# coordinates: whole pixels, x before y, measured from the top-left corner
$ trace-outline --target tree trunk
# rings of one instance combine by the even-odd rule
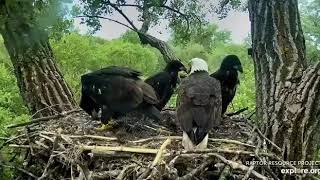
[[[253,56],[255,68],[256,90],[256,104],[257,118],[263,120],[263,129],[266,135],[282,149],[282,155],[285,160],[292,161],[308,161],[314,159],[317,148],[317,142],[319,138],[320,104],[320,65],[318,64],[312,67],[307,67],[304,38],[301,26],[297,0],[288,0],[284,1],[274,0],[249,0],[249,8],[253,48]]]
[[[55,63],[53,53],[48,41],[48,37],[44,30],[38,29],[36,25],[28,21],[28,19],[22,14],[16,6],[15,9],[0,4],[0,18],[3,23],[0,27],[0,32],[3,37],[5,45],[10,56],[21,95],[26,105],[30,111],[30,113],[37,113],[36,117],[47,116],[74,108],[76,105],[73,95],[63,78]]]

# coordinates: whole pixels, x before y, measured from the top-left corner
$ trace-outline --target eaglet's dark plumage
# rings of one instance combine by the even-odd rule
[[[163,109],[171,97],[174,92],[175,89],[178,82],[178,75],[179,71],[186,71],[186,69],[184,65],[179,61],[170,61],[166,66],[164,70],[146,79],[145,82],[152,86],[156,92],[158,96],[159,100],[159,102],[156,106],[160,111]]]
[[[123,67],[111,66],[97,71],[86,74],[81,77],[82,89],[82,93],[80,107],[85,110],[88,114],[92,115],[93,110],[97,111],[100,107],[102,109],[101,118],[101,122],[106,125],[111,118],[116,118],[119,116],[135,110],[140,112],[153,119],[160,120],[160,112],[154,106],[159,103],[156,94],[152,87],[140,79],[139,77],[141,73],[132,69]]]
[[[180,85],[179,90],[179,100],[177,110],[177,118],[180,124],[183,131],[183,146],[188,150],[197,149],[201,149],[206,148],[208,139],[208,133],[210,129],[219,125],[221,117],[221,93],[219,81],[209,76],[209,74],[206,69],[206,71],[196,71],[190,74],[187,78],[183,79]],[[202,59],[196,58],[191,61],[199,61]]]
[[[221,88],[222,102],[222,113],[223,115],[226,111],[228,106],[232,101],[234,97],[236,92],[237,86],[240,82],[238,76],[238,71],[242,73],[243,69],[239,58],[235,55],[227,55],[223,60],[219,69],[215,72],[210,75],[210,76],[215,78],[220,81]]]

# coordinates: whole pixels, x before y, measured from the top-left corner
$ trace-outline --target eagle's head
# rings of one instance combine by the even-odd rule
[[[208,72],[208,66],[205,60],[204,60],[200,58],[194,58],[190,60],[191,70],[190,69],[190,74],[191,74],[198,71],[204,71]]]
[[[173,72],[186,71],[186,67],[179,61],[177,60],[176,60],[169,62],[166,66],[165,71],[169,72]]]
[[[220,69],[222,69],[228,71],[233,70],[238,71],[242,73],[243,72],[243,68],[239,58],[237,57],[239,56],[233,55],[227,55],[223,60],[221,64]]]

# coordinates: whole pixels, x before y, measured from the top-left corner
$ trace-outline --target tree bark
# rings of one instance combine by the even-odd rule
[[[39,29],[34,23],[30,22],[26,15],[19,11],[18,5],[11,8],[5,4],[0,4],[0,18],[3,23],[0,27],[0,32],[3,37],[6,48],[10,56],[12,62],[20,93],[26,105],[32,114],[37,112],[36,116],[39,117],[51,115],[60,112],[73,109],[76,105],[73,95],[56,65],[52,50],[50,46],[47,34],[43,29]]]
[[[320,65],[318,64],[312,67],[307,67],[305,47],[305,42],[301,26],[297,0],[288,0],[284,1],[274,0],[250,0],[249,5],[253,50],[253,56],[255,68],[256,90],[256,109],[258,119],[263,120],[263,127],[265,135],[282,148],[282,155],[285,160],[292,161],[307,161],[314,160],[319,136],[320,106]]]

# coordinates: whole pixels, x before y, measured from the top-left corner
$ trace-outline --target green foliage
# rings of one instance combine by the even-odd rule
[[[27,110],[23,104],[22,99],[20,96],[18,88],[16,83],[16,79],[14,75],[13,76],[13,71],[11,66],[9,66],[9,61],[7,53],[2,54],[4,51],[3,46],[0,45],[0,81],[0,136],[9,136],[10,131],[4,127],[7,125],[18,122],[26,121],[29,117],[27,114]],[[2,57],[7,57],[3,60]],[[0,40],[1,45],[2,44]]]
[[[148,29],[158,24],[161,20],[166,19],[169,23],[168,27],[172,29],[176,32],[187,35],[190,34],[186,30],[192,27],[197,26],[205,22],[205,15],[211,10],[211,6],[214,2],[206,2],[198,0],[176,0],[172,1],[158,0],[143,0],[129,1],[123,0],[107,1],[85,0],[80,0],[81,5],[79,5],[78,12],[81,12],[85,16],[83,20],[90,28],[91,26],[93,32],[98,30],[102,27],[98,18],[111,18],[116,13],[122,14],[123,18],[128,18],[125,23],[129,23],[129,26],[134,29],[138,29],[133,23],[134,21],[128,12],[128,9],[138,12],[139,21],[146,22],[147,28]]]
[[[32,38],[36,41],[46,38],[48,33],[52,38],[61,38],[62,35],[71,31],[73,26],[73,20],[71,20],[69,14],[69,10],[72,0],[30,0],[26,1],[16,0],[4,0],[4,3],[0,4],[5,4],[8,12],[10,11],[10,16],[6,14],[6,10],[0,13],[0,25],[4,24],[4,22],[11,21],[8,17],[14,17],[19,19],[19,23],[20,22],[24,24],[19,26],[27,28],[35,32],[29,32],[29,34],[33,34]],[[4,28],[4,26],[0,26],[0,30]],[[43,33],[44,30],[47,33]],[[38,30],[40,30],[40,34]]]
[[[206,50],[207,51],[209,51],[215,47],[221,44],[223,44],[231,42],[231,33],[228,31],[220,31],[218,30],[218,26],[215,24],[209,24],[205,26],[201,26],[200,28],[195,28],[191,29],[190,35],[186,38],[183,33],[173,31],[172,40],[175,45],[185,45],[189,43],[202,45]]]
[[[129,42],[135,44],[140,44],[140,40],[138,34],[136,32],[132,31],[127,31],[119,38],[127,42]]]
[[[58,41],[52,41],[53,49],[57,60],[66,80],[75,93],[77,100],[80,96],[80,76],[90,70],[96,70],[111,65],[116,65],[130,67],[143,72],[144,76],[148,76],[155,72],[159,69],[159,60],[161,60],[159,53],[152,48],[138,44],[129,42],[125,40],[119,40],[108,41],[92,36],[84,36],[73,33],[64,37]]]
[[[312,0],[310,1],[300,1],[300,7],[301,21],[306,41],[307,55],[307,59],[312,63],[320,61],[320,26],[319,22],[320,18],[320,0]]]

